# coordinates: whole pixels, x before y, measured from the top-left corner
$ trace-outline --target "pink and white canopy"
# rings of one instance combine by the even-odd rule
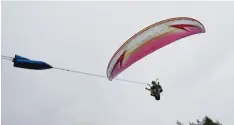
[[[171,43],[175,42],[175,41],[188,36],[200,33],[205,33],[205,29],[203,25],[198,21],[194,19],[186,17],[176,17],[178,18],[173,18],[161,21],[161,22],[156,23],[149,26],[137,33],[125,42],[115,53],[111,59],[108,65],[107,70],[107,76],[109,80],[112,80],[119,74],[133,64],[149,54]]]

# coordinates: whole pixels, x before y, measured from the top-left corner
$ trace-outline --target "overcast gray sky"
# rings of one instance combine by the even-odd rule
[[[36,71],[14,68],[11,62],[2,60],[2,125],[9,125],[122,125],[174,125],[177,119],[186,124],[207,115],[216,120],[220,120],[225,125],[234,124],[234,96],[233,85],[234,79],[234,44],[233,40],[234,14],[234,2],[164,2],[59,2],[2,2],[2,55],[13,56],[17,54],[33,59],[46,61],[54,66],[104,75],[110,58],[123,42],[140,30],[153,23],[173,17],[183,16],[195,18],[204,24],[207,32],[182,39],[155,52],[136,63],[122,73],[117,77],[142,82],[148,82],[158,77],[160,80],[164,90],[160,101],[156,101],[145,89],[145,85],[115,81],[110,82],[106,79],[88,76],[55,70]]]

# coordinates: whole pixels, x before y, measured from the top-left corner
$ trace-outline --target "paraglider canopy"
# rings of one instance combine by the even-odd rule
[[[156,23],[149,26],[137,33],[125,42],[115,53],[112,57],[108,64],[106,73],[109,80],[112,80],[119,74],[133,64],[144,57],[157,50],[180,39],[194,34],[203,33],[205,32],[205,29],[203,25],[198,21],[192,18],[184,17],[176,17],[178,18],[173,18],[161,21],[161,22]]]

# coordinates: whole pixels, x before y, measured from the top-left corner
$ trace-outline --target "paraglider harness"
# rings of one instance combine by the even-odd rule
[[[152,87],[149,83],[148,85],[150,86],[150,90],[149,88],[145,88],[151,92],[151,96],[154,96],[156,100],[160,100],[160,93],[164,91],[163,90],[161,86],[157,80],[159,79],[155,80],[157,81],[152,81]]]

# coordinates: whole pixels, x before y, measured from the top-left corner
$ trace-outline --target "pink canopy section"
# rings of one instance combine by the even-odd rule
[[[195,34],[204,33],[206,32],[204,26],[197,20],[192,18],[184,17],[176,17],[178,18],[173,18],[161,21],[161,22],[156,23],[149,26],[137,33],[125,42],[115,53],[112,57],[108,65],[107,70],[107,76],[110,81],[114,79],[115,77],[126,69],[133,64],[151,53],[165,46],[185,37],[190,36]]]

